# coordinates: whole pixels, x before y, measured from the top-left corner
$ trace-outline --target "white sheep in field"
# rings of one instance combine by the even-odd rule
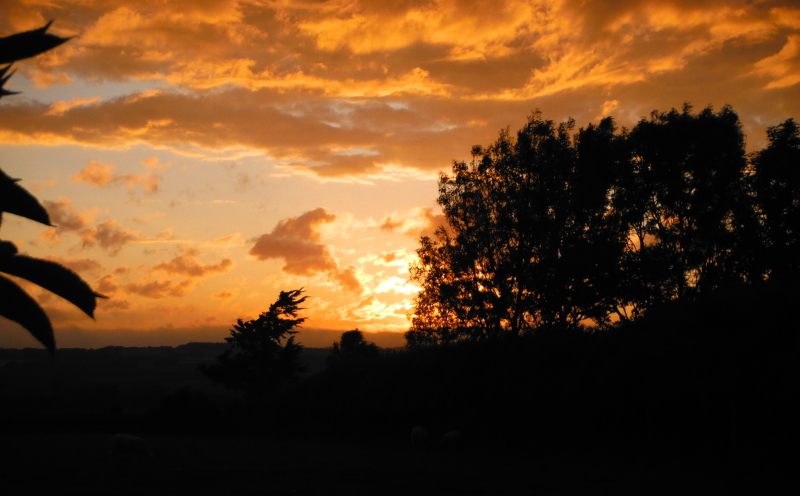
[[[428,432],[423,426],[417,426],[412,429],[411,433],[411,437],[412,445],[420,448],[427,447],[429,435]]]
[[[154,457],[154,454],[144,439],[139,437],[127,434],[114,434],[109,441],[109,454],[113,460],[124,459],[135,460],[141,460]]]
[[[447,431],[442,437],[441,442],[441,448],[452,450],[457,448],[461,442],[461,433],[457,430]]]

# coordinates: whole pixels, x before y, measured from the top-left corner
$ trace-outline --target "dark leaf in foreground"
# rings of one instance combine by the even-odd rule
[[[17,184],[17,180],[11,178],[0,169],[0,215],[4,212],[12,213],[46,225],[51,226],[49,216],[44,208],[33,195]]]
[[[18,94],[19,92],[10,91],[3,88],[5,84],[14,73],[14,70],[6,76],[6,72],[10,69],[11,66],[7,66],[0,69],[0,97],[9,95]]]
[[[0,315],[20,324],[48,349],[53,358],[55,350],[55,341],[52,326],[47,316],[35,300],[34,300],[16,284],[7,278],[0,276],[0,311]]]
[[[53,22],[49,21],[44,27],[0,38],[0,64],[5,64],[35,56],[60,45],[70,39],[68,38],[62,38],[45,32]]]
[[[96,297],[104,297],[94,292],[87,283],[71,270],[55,262],[33,258],[22,255],[15,255],[10,257],[0,257],[0,271],[15,276],[28,280],[58,295],[74,304],[92,318],[96,307]]]

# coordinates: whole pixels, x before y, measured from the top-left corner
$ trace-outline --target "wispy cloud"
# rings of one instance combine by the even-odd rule
[[[152,193],[158,191],[160,183],[160,176],[156,174],[124,174],[120,175],[113,172],[115,166],[110,164],[105,164],[95,161],[90,161],[89,165],[80,171],[70,179],[72,183],[85,182],[95,187],[111,186],[124,184],[130,188],[141,183],[145,192]],[[146,160],[142,164],[151,169],[159,168],[158,159],[153,160]]]

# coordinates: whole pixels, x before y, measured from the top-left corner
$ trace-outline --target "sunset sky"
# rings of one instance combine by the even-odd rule
[[[307,289],[305,345],[328,346],[346,329],[395,332],[367,336],[382,345],[401,346],[417,288],[407,280],[419,238],[440,223],[436,177],[456,160],[469,160],[471,145],[492,143],[502,128],[519,129],[534,108],[557,122],[573,117],[580,128],[609,115],[628,128],[657,109],[732,105],[742,119],[750,152],[765,145],[765,128],[800,115],[800,8],[797,1],[625,1],[287,0],[0,0],[0,36],[37,28],[54,19],[50,33],[74,39],[48,53],[16,64],[17,72],[5,86],[24,93],[0,100],[0,167],[43,201],[56,229],[10,215],[4,216],[0,237],[15,242],[23,253],[57,261],[73,269],[108,299],[100,301],[95,322],[67,302],[32,285],[24,285],[52,317],[58,347],[177,345],[192,341],[221,341],[236,318],[253,319],[274,301],[280,290]],[[22,328],[0,317],[0,347],[39,346]]]

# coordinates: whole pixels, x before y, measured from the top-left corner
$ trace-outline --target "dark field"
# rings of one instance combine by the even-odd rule
[[[199,417],[206,422],[211,411],[224,408],[235,395],[222,387],[216,386],[197,369],[200,364],[214,362],[216,356],[228,348],[227,343],[191,343],[176,347],[154,347],[140,348],[110,347],[98,349],[58,349],[55,361],[51,360],[45,349],[0,349],[0,431],[11,427],[35,430],[42,429],[125,430],[151,428],[153,423],[186,424]],[[329,349],[304,349],[302,360],[307,367],[306,376],[322,371]],[[169,425],[170,429],[181,426]]]
[[[0,350],[0,494],[80,494],[473,495],[580,495],[797,494],[798,479],[800,340],[794,311],[800,290],[730,293],[695,304],[672,304],[629,326],[598,333],[541,333],[528,338],[496,343],[465,343],[444,347],[387,353],[322,371],[328,350],[304,350],[310,373],[300,381],[250,404],[208,380],[197,369],[198,364],[212,361],[225,347],[196,343],[173,348],[110,348],[98,350],[58,350],[55,362],[42,350]],[[110,460],[106,441],[117,431],[144,437],[157,455],[154,460]],[[448,430],[460,430],[465,441],[453,449],[418,450],[411,445],[410,432],[414,425],[424,425],[436,441]]]
[[[546,454],[524,454],[466,447],[457,452],[420,452],[413,449],[407,439],[385,439],[377,441],[297,438],[144,435],[157,456],[151,460],[112,461],[107,454],[108,433],[5,433],[0,436],[2,447],[1,479],[4,494],[41,494],[132,495],[153,494],[398,495],[432,494],[477,495],[531,494],[537,495],[711,494],[732,482],[724,474],[700,474],[682,465],[636,466],[605,458],[586,460],[578,454],[569,460],[549,460]]]

